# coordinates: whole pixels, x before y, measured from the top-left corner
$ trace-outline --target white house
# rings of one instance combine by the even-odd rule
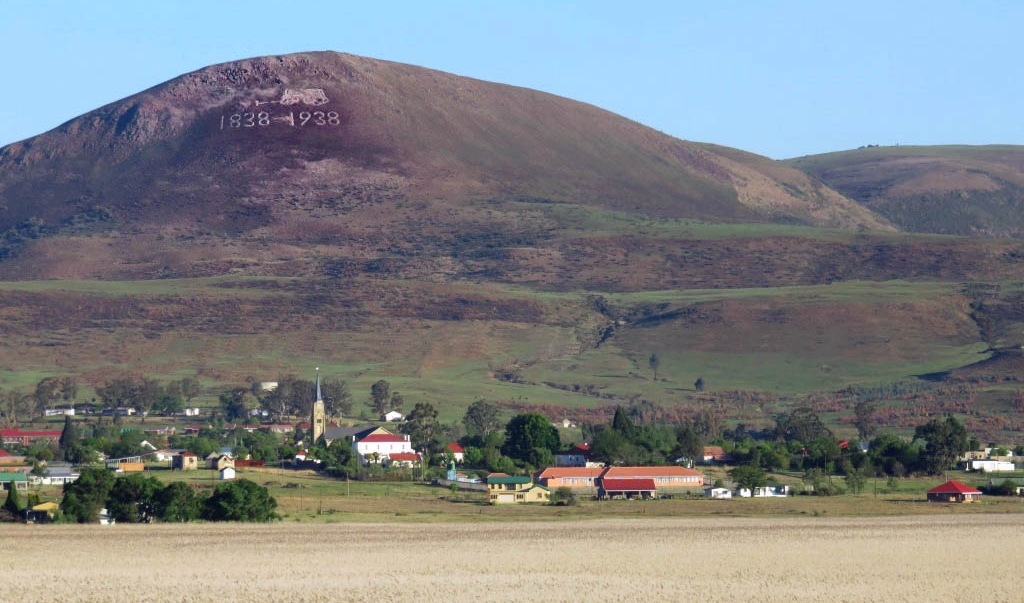
[[[781,486],[769,486],[755,487],[752,491],[746,488],[741,488],[736,491],[737,496],[744,498],[748,498],[753,497],[757,498],[770,497],[784,497],[788,496],[790,487],[787,485]]]
[[[399,422],[404,419],[404,415],[396,410],[392,410],[382,416],[382,420],[386,422]]]
[[[1007,461],[991,460],[971,460],[966,462],[968,471],[979,471],[984,473],[1010,471],[1015,471],[1015,464]]]
[[[234,467],[230,466],[227,466],[219,470],[219,478],[222,480],[233,480],[236,476],[236,472]]]
[[[708,488],[704,490],[708,497],[712,499],[732,499],[732,491],[727,488]]]
[[[70,467],[60,466],[53,466],[48,468],[45,476],[29,476],[29,481],[34,485],[63,485],[74,482],[78,479],[80,474]]]
[[[153,459],[158,462],[171,462],[175,456],[179,455],[187,451],[184,449],[160,449],[152,453]]]
[[[415,453],[408,435],[404,436],[395,435],[382,428],[377,428],[361,436],[353,435],[353,448],[359,457],[361,463],[366,464],[383,462],[394,453]]]

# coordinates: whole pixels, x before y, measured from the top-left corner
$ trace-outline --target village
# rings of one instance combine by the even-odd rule
[[[608,462],[607,436],[640,438],[641,426],[633,424],[625,412],[617,412],[611,426],[597,432],[597,444],[606,446],[604,453],[588,441],[564,446],[557,445],[559,425],[537,415],[515,416],[506,426],[502,451],[516,454],[507,444],[520,437],[527,456],[515,462],[513,455],[486,462],[477,446],[481,437],[446,442],[433,451],[417,449],[406,416],[393,408],[382,414],[378,422],[350,425],[329,424],[327,418],[318,374],[308,421],[296,423],[262,423],[218,426],[220,434],[253,438],[283,446],[291,438],[295,452],[269,462],[252,446],[214,446],[208,452],[195,446],[215,432],[213,426],[192,424],[174,425],[145,426],[142,430],[119,428],[128,437],[145,436],[136,445],[123,448],[135,454],[82,456],[72,408],[58,413],[48,409],[44,416],[64,418],[64,429],[0,429],[0,484],[9,497],[23,495],[28,504],[7,506],[25,521],[43,523],[62,519],[61,495],[86,471],[101,469],[117,476],[145,475],[188,480],[187,475],[204,471],[220,483],[263,475],[266,471],[312,473],[331,480],[382,482],[419,482],[462,495],[485,505],[576,505],[583,501],[615,501],[775,499],[807,495],[837,495],[836,482],[842,482],[849,493],[859,494],[857,471],[850,464],[840,477],[834,468],[855,455],[867,460],[869,446],[853,446],[848,440],[834,441],[835,458],[828,472],[809,469],[798,476],[760,460],[750,463],[750,451],[718,444],[675,448],[671,464],[631,464]],[[1018,476],[1014,450],[992,446],[960,451],[943,475],[955,470],[960,478],[939,481],[922,493],[925,501],[950,504],[981,501],[984,492],[1020,499],[1024,478]],[[122,423],[134,415],[132,408],[110,408],[97,413]],[[484,435],[494,440],[499,434],[492,409],[480,403],[473,411],[484,414],[495,428]],[[105,524],[116,519],[102,506],[94,519]],[[154,442],[192,443],[191,447],[158,446]],[[198,417],[199,409],[182,409],[185,419]],[[554,450],[540,448],[545,437],[554,438]],[[794,456],[810,456],[807,445]],[[548,460],[547,464],[530,464],[528,460]],[[892,487],[895,477],[888,476],[887,485]]]

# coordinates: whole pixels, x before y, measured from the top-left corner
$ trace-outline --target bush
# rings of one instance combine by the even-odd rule
[[[550,503],[559,506],[575,506],[578,502],[577,495],[571,488],[562,486],[558,488],[550,494]]]

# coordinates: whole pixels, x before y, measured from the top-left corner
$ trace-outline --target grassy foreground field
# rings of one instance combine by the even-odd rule
[[[589,521],[462,524],[339,524],[84,526],[0,526],[5,592],[25,601],[147,602],[318,601],[503,601],[529,590],[547,601],[603,600],[806,601],[1019,601],[1022,582],[1004,562],[1024,555],[1024,526],[1015,515],[960,515],[945,517],[831,518],[602,519]]]

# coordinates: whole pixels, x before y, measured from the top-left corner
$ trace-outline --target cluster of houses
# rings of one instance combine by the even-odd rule
[[[1003,472],[1012,472],[1016,470],[1013,453],[1010,449],[989,447],[983,449],[967,452],[959,459],[961,468],[967,471],[976,471],[984,473]]]

